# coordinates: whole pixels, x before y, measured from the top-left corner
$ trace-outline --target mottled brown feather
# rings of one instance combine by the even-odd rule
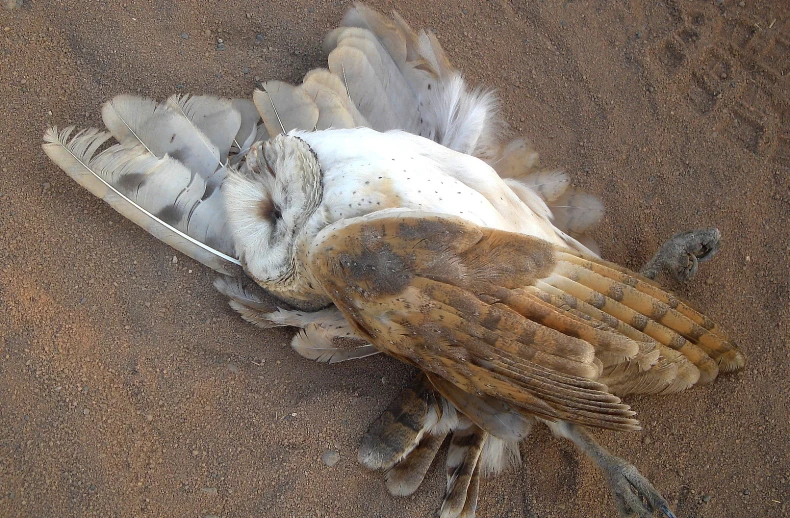
[[[638,425],[627,406],[606,392],[606,387],[594,382],[602,367],[590,344],[532,321],[517,313],[486,303],[501,289],[513,289],[534,284],[538,278],[548,276],[555,266],[553,246],[530,236],[482,228],[458,219],[446,217],[372,217],[358,218],[324,231],[311,252],[311,267],[314,277],[353,324],[377,347],[400,359],[447,379],[466,392],[494,396],[539,416],[616,429],[635,429]],[[495,311],[519,319],[520,324],[489,330],[482,323]]]
[[[672,392],[715,379],[722,356],[732,353],[743,357],[714,323],[654,284],[626,270],[613,270],[605,262],[579,258],[537,238],[477,226],[453,217],[408,212],[396,217],[389,213],[375,214],[337,224],[320,234],[309,256],[313,275],[360,334],[381,350],[430,374],[437,390],[483,428],[497,434],[483,402],[494,400],[525,415],[613,429],[634,429],[639,427],[627,405],[621,403],[614,394]]]

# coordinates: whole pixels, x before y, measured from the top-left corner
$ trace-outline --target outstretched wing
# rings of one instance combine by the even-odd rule
[[[671,347],[689,356],[688,368],[740,353],[711,322],[650,283],[645,283],[634,273],[629,286],[613,278],[626,275],[603,264],[580,258],[533,237],[475,226],[457,218],[424,213],[389,210],[338,223],[321,232],[310,250],[309,267],[312,275],[359,333],[379,349],[448,382],[465,393],[499,399],[527,414],[611,429],[634,429],[639,426],[628,406],[620,402],[599,379],[607,368],[611,377],[614,367],[635,363],[638,368],[618,374],[632,378],[646,375],[661,359],[661,347]],[[452,401],[465,405],[458,394],[444,394],[443,383],[435,383],[437,390]],[[569,301],[576,296],[576,308],[557,302],[564,294]],[[613,272],[609,277],[600,273],[608,268]]]

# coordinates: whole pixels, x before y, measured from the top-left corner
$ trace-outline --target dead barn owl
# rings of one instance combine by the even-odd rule
[[[431,32],[416,33],[396,13],[392,21],[358,4],[325,39],[329,68],[310,71],[298,87],[271,80],[251,101],[175,96],[162,103],[124,95],[105,103],[102,113],[108,132],[51,128],[45,135],[44,151],[72,178],[158,238],[227,276],[216,284],[245,319],[262,326],[291,325],[301,328],[292,344],[303,356],[322,361],[340,361],[384,352],[419,369],[418,377],[369,429],[362,442],[359,459],[368,467],[385,470],[389,491],[403,496],[417,489],[446,436],[451,436],[443,517],[475,516],[480,475],[499,472],[519,459],[518,445],[538,420],[579,446],[602,470],[621,514],[673,516],[665,500],[631,464],[604,451],[587,428],[638,430],[638,421],[618,396],[642,393],[670,393],[713,380],[719,372],[739,369],[746,360],[725,333],[708,318],[646,278],[600,259],[582,234],[601,217],[602,208],[595,198],[572,189],[564,172],[540,170],[536,154],[524,140],[501,141],[504,128],[491,92],[469,89]],[[719,235],[713,230],[680,235],[658,254],[645,271],[652,277],[665,266],[679,276],[688,276],[715,251]],[[255,292],[258,286],[284,303],[276,310]]]

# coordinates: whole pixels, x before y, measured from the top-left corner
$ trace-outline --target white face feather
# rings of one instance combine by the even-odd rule
[[[301,139],[292,135],[280,135],[265,142],[259,142],[252,147],[241,170],[230,174],[224,187],[227,213],[237,253],[246,271],[258,284],[289,301],[299,276],[295,259],[295,246],[303,227],[320,202],[322,193],[320,166],[310,147]]]

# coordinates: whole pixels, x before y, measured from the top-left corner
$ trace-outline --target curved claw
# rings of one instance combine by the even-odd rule
[[[662,271],[669,272],[678,282],[686,282],[695,276],[700,263],[710,260],[718,251],[720,245],[721,233],[717,228],[704,228],[685,232],[677,234],[663,244],[661,248],[642,270],[642,274],[650,278],[654,278]]]
[[[652,518],[657,511],[667,518],[676,518],[670,509],[668,503],[644,476],[632,465],[619,458],[611,456],[603,463],[609,468],[604,470],[621,516],[627,517],[636,515],[640,518]]]
[[[662,505],[658,510],[667,518],[677,518],[667,505]]]

